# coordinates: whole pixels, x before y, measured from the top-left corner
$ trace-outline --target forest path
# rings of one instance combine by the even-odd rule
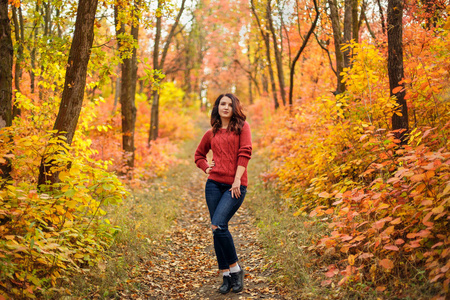
[[[254,219],[246,206],[246,202],[252,201],[251,186],[244,203],[230,222],[230,230],[233,236],[241,266],[245,269],[244,290],[237,294],[231,292],[222,296],[217,290],[222,282],[222,278],[218,271],[214,251],[208,211],[204,198],[204,185],[207,178],[195,165],[193,161],[193,155],[196,144],[190,142],[185,145],[181,158],[186,162],[174,167],[166,179],[167,187],[179,188],[180,214],[172,227],[159,244],[153,246],[147,261],[143,261],[140,267],[141,271],[136,278],[131,279],[137,288],[120,294],[127,299],[286,299],[282,290],[270,282],[271,263],[264,259],[264,252],[257,238],[258,230]]]

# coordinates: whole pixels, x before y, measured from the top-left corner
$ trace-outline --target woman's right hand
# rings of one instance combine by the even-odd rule
[[[205,171],[206,174],[210,174],[210,173],[212,169],[215,165],[215,163],[213,159],[210,165],[209,163],[209,166]]]

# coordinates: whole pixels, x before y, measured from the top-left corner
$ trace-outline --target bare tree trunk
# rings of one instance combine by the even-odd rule
[[[15,89],[19,92],[21,92],[20,85],[22,74],[23,49],[24,39],[24,31],[23,27],[24,25],[21,6],[17,9],[13,6],[12,13],[15,31],[15,36],[17,44],[18,44],[14,76]],[[14,101],[13,110],[13,118],[20,115],[20,110],[17,105],[16,101]]]
[[[409,129],[407,105],[405,98],[404,100],[405,94],[404,88],[394,94],[393,90],[398,87],[404,85],[398,83],[404,78],[403,59],[402,32],[403,0],[388,0],[388,7],[387,17],[388,25],[388,69],[389,81],[391,96],[395,96],[399,108],[398,112],[401,114],[394,113],[392,117],[392,130],[398,130],[403,129],[405,130],[397,135],[404,142],[405,134]]]
[[[277,94],[275,80],[272,66],[270,50],[270,38],[269,34],[264,32],[264,30],[263,30],[258,16],[256,10],[253,0],[251,0],[251,6],[253,13],[255,17],[262,36],[265,43],[267,63],[267,66],[269,70],[269,74],[271,83],[273,97],[275,109],[278,109],[279,105],[277,97]]]
[[[30,77],[30,88],[32,93],[36,92],[35,91],[35,74],[33,70],[35,69],[36,53],[36,46],[38,31],[38,23],[35,18],[33,22],[33,43],[32,48],[30,52],[30,60],[31,64]],[[35,11],[36,15],[39,11],[39,3],[40,2],[36,1],[36,6]]]
[[[378,0],[377,1],[378,6],[379,10],[381,22],[383,35],[384,34],[386,34],[386,29],[385,18],[383,13],[383,9],[381,3],[381,2],[382,1]]]
[[[131,57],[123,58],[121,65],[120,102],[121,106],[122,136],[122,147],[124,154],[124,158],[128,169],[132,169],[134,166],[135,150],[134,142],[135,126],[137,110],[135,105],[135,101],[137,70],[137,51],[136,47],[133,47]],[[135,0],[133,10],[133,16],[131,21],[131,27],[130,34],[134,41],[138,42],[139,24],[139,8],[140,4],[139,0]],[[125,24],[120,24],[120,29],[115,33],[118,35],[125,33]],[[116,4],[115,9],[116,25],[118,22],[118,7]],[[123,42],[119,42],[120,45]]]
[[[249,64],[249,72],[248,77],[249,83],[248,81],[249,91],[249,100],[250,104],[253,104],[254,100],[253,102],[252,84],[252,73],[251,75],[252,67],[250,51],[251,50],[250,45],[250,40],[248,40],[247,49],[247,57]]]
[[[271,31],[272,36],[274,51],[275,59],[280,90],[283,105],[285,106],[286,104],[286,94],[285,87],[284,74],[282,62],[282,56],[280,50],[278,46],[277,37],[273,23],[272,17],[271,4],[271,0],[267,0],[267,14],[266,16],[269,23],[270,33]]]
[[[156,33],[154,46],[153,59],[153,67],[156,71],[158,69],[162,71],[164,67],[165,61],[169,48],[172,39],[175,34],[175,29],[177,28],[185,7],[186,0],[183,0],[175,21],[172,26],[166,41],[165,41],[161,56],[159,59],[159,46],[161,42],[161,15],[157,16],[156,27]],[[156,140],[159,134],[159,90],[154,90],[153,95],[149,135],[148,142],[149,146],[151,140]],[[161,9],[163,2],[162,0],[158,0],[158,8]]]
[[[149,135],[148,142],[149,146],[152,140],[156,140],[158,136],[159,126],[159,102],[158,91],[154,90],[152,93],[152,100],[151,115]],[[159,62],[159,46],[161,38],[161,20],[162,16],[157,14],[156,21],[156,31],[154,43],[153,56],[153,69],[155,70],[160,69]],[[162,5],[162,0],[158,0],[158,9],[161,9]]]
[[[289,104],[291,108],[293,104],[293,95],[294,81],[295,69],[295,65],[306,46],[310,37],[315,29],[316,26],[319,18],[319,12],[318,5],[316,0],[313,0],[316,14],[315,18],[307,34],[303,40],[303,42],[299,50],[294,58],[291,67],[290,74],[290,78],[289,99]]]
[[[86,82],[87,67],[89,60],[94,37],[94,23],[98,0],[80,0],[78,4],[77,14],[73,39],[66,69],[64,88],[61,99],[61,103],[55,124],[53,129],[57,131],[57,135],[63,135],[66,139],[67,144],[71,144],[75,131],[82,106]],[[45,184],[48,180],[52,183],[57,182],[58,178],[58,172],[51,173],[50,167],[53,162],[47,163],[47,157],[43,157],[41,164],[38,185]]]
[[[158,136],[159,130],[159,95],[158,91],[153,91],[152,95],[152,99],[151,120],[151,125],[148,143],[150,146],[150,142],[156,140]]]
[[[352,0],[352,36],[353,40],[357,43],[359,43],[359,31],[360,27],[359,25],[360,23],[358,17],[358,0]]]
[[[121,74],[122,64],[119,62],[117,66],[117,75],[115,84],[114,89],[114,99],[113,108],[111,114],[114,114],[116,110],[118,102],[119,102],[121,87]]]
[[[343,44],[349,44],[352,38],[352,4],[353,0],[345,0],[344,22]],[[346,49],[342,50],[344,57],[344,68],[346,68],[350,67],[351,57],[351,49],[352,48],[348,47]]]
[[[270,93],[269,92],[269,85],[266,72],[265,73],[263,68],[262,67],[261,78],[262,85],[263,91],[266,94]]]
[[[330,17],[332,24],[333,33],[335,50],[336,68],[337,86],[335,93],[336,95],[341,93],[345,91],[345,85],[342,81],[342,77],[341,73],[344,67],[344,55],[340,49],[342,41],[341,36],[341,32],[338,12],[337,7],[336,0],[328,0],[330,8]]]
[[[8,0],[0,0],[0,129],[11,126],[13,117],[12,112],[12,76],[13,54],[14,54],[11,33],[10,20],[8,16]],[[4,179],[10,179],[11,167],[10,160],[0,164],[0,176]]]
[[[60,23],[60,10],[58,7],[56,10],[56,17],[58,21],[57,26],[57,32],[58,38],[62,38],[62,29]]]
[[[51,1],[47,1],[49,2],[43,2],[44,8],[45,9],[44,14],[44,36],[50,36],[52,31],[51,13],[52,9],[51,5]]]

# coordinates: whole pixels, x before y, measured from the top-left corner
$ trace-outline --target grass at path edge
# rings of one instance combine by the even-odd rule
[[[82,299],[90,298],[111,299],[121,299],[120,293],[138,288],[131,278],[140,273],[140,263],[148,260],[152,255],[152,247],[164,241],[165,234],[173,225],[180,212],[183,195],[183,185],[188,175],[183,173],[190,170],[184,165],[192,163],[192,154],[196,146],[196,141],[186,141],[180,148],[180,152],[177,156],[181,162],[169,169],[166,175],[130,191],[131,196],[120,205],[111,209],[106,217],[110,219],[111,223],[120,228],[113,244],[108,251],[103,261],[96,266],[88,267],[79,275],[72,278],[71,282],[64,286],[72,293],[67,299],[77,298]]]

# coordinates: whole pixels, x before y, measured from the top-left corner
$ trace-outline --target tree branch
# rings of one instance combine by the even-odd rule
[[[329,59],[329,63],[331,68],[335,75],[337,75],[337,72],[334,67],[332,61],[330,53],[328,49],[324,46],[322,44],[319,40],[318,37],[314,31],[314,35],[315,37],[317,42],[322,49],[326,52]]]
[[[172,26],[170,32],[164,45],[163,51],[160,62],[159,63],[159,68],[162,69],[164,65],[164,61],[165,61],[170,44],[175,32],[175,30],[178,25],[180,19],[185,7],[185,4],[186,0],[183,0],[179,11],[175,22]]]
[[[290,79],[289,98],[289,105],[292,106],[293,90],[294,85],[294,81],[295,65],[306,46],[308,41],[316,26],[319,18],[320,13],[318,7],[317,0],[313,0],[316,13],[316,16],[303,42],[292,63],[290,75]]]

